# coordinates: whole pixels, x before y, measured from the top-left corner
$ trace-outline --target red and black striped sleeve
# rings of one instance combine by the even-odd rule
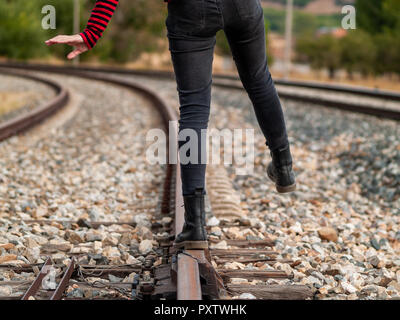
[[[101,37],[113,15],[116,8],[118,4],[119,0],[96,0],[95,6],[91,13],[87,26],[84,31],[80,34],[85,42],[89,49],[93,48]]]

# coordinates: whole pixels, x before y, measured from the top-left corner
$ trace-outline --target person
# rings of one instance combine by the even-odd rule
[[[278,192],[283,193],[294,191],[296,187],[295,177],[292,168],[292,160],[283,111],[267,63],[264,15],[260,0],[169,0],[166,23],[169,48],[175,73],[180,104],[179,132],[186,129],[194,130],[200,139],[201,129],[207,129],[210,112],[213,52],[216,41],[216,33],[222,29],[227,37],[241,81],[253,105],[258,123],[264,135],[272,157],[267,169],[267,175],[274,182]],[[206,164],[201,163],[204,139],[198,142],[198,161],[193,161],[186,164],[180,163],[185,213],[185,223],[182,231],[176,238],[174,244],[177,248],[200,249],[207,247],[207,235],[205,229],[205,214],[204,205]],[[68,59],[72,59],[95,46],[105,30],[118,4],[119,0],[97,0],[85,30],[77,35],[60,35],[46,41],[46,45],[65,44],[73,46],[74,50],[68,55]],[[185,144],[186,140],[181,140],[179,146]]]

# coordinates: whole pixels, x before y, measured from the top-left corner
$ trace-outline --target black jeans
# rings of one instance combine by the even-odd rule
[[[200,131],[207,128],[210,111],[213,53],[216,40],[216,32],[223,29],[227,38],[242,82],[252,102],[258,122],[266,139],[266,143],[271,150],[285,146],[288,142],[283,112],[272,78],[267,65],[265,29],[263,11],[259,0],[172,0],[168,5],[168,16],[166,22],[168,32],[169,44],[179,93],[180,109],[179,131],[186,129],[195,129],[199,138],[199,159],[198,163],[181,164],[183,192],[184,195],[192,194],[196,188],[204,188],[206,164],[201,164],[201,145],[206,143],[205,139],[200,139]],[[178,142],[180,147],[184,144],[187,140]]]

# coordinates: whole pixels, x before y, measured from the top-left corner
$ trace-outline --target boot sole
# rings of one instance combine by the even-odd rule
[[[176,248],[184,248],[185,250],[202,249],[208,249],[208,241],[182,241],[184,242],[176,243],[174,242],[173,246]]]
[[[293,184],[288,186],[281,186],[277,185],[273,177],[267,171],[267,174],[271,181],[273,181],[275,183],[276,189],[279,193],[287,193],[292,192],[296,190],[296,183]]]

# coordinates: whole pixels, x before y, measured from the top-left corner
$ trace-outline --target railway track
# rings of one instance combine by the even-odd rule
[[[125,275],[134,272],[138,273],[133,284],[121,285],[123,290],[132,292],[131,298],[147,299],[166,298],[188,299],[192,300],[224,298],[226,294],[237,295],[246,292],[250,292],[259,298],[272,299],[303,299],[313,296],[306,286],[259,285],[255,286],[241,284],[229,283],[229,279],[235,278],[251,280],[279,279],[290,278],[292,274],[279,270],[253,271],[216,268],[210,263],[211,257],[220,264],[235,261],[242,263],[255,262],[262,262],[273,264],[277,262],[290,264],[295,267],[300,261],[276,259],[278,252],[267,249],[274,245],[274,241],[268,239],[263,241],[253,240],[236,240],[224,239],[237,249],[228,249],[194,250],[182,252],[175,252],[170,245],[173,235],[180,231],[183,225],[183,202],[180,183],[179,166],[167,165],[162,206],[164,214],[169,214],[172,209],[174,215],[173,234],[167,239],[163,239],[163,263],[155,267],[154,262],[157,257],[149,257],[141,267],[124,266],[108,267],[80,266],[73,263],[66,269],[60,272],[59,288],[50,297],[55,298],[61,298],[60,291],[66,290],[64,285],[71,278],[91,273],[104,275],[113,274]],[[68,74],[74,76],[111,83],[139,92],[152,102],[162,116],[166,129],[169,121],[177,120],[177,112],[166,104],[156,93],[131,81],[107,76],[103,73],[126,73],[121,70],[100,70],[100,73],[89,69],[82,69],[78,70],[58,67],[36,66],[30,67],[13,65],[16,67],[32,70]],[[240,89],[236,79],[227,79],[232,83],[226,83],[223,76],[217,86],[233,89]],[[172,77],[169,73],[140,72],[128,72],[129,75],[141,75],[155,77]],[[369,108],[366,113],[393,119],[397,119],[392,112],[382,114]],[[234,223],[221,226],[244,228],[249,227],[245,221],[239,219]],[[27,270],[36,266],[20,266],[12,270]],[[23,297],[27,298],[35,296],[37,292],[29,293],[29,289]],[[365,106],[351,111],[364,112]],[[100,222],[91,226],[95,227],[104,224]],[[35,223],[49,223],[45,221],[35,221]],[[167,227],[164,231],[172,231]],[[41,267],[46,269],[46,263]],[[38,277],[45,272],[40,272]]]
[[[78,265],[73,258],[66,270],[58,270],[59,266],[53,264],[49,257],[41,267],[28,265],[16,266],[2,265],[1,267],[16,273],[29,271],[37,274],[35,281],[30,285],[25,281],[21,282],[15,281],[0,283],[2,285],[29,286],[21,299],[61,299],[72,277],[84,278],[85,274],[118,275],[125,275],[134,272],[138,273],[132,284],[122,284],[120,289],[127,290],[132,285],[132,299],[175,297],[179,300],[199,300],[204,298],[215,299],[220,297],[220,289],[224,288],[222,279],[218,275],[210,263],[210,255],[215,253],[226,258],[223,251],[193,250],[175,252],[171,246],[174,234],[179,233],[182,229],[184,221],[183,199],[181,193],[179,165],[167,165],[162,207],[165,214],[169,214],[171,205],[174,209],[174,221],[172,237],[164,241],[163,258],[164,264],[156,268],[153,265],[157,257],[149,256],[141,267],[119,266],[114,267]],[[162,116],[166,129],[170,121],[177,121],[177,113],[152,91],[139,85],[126,81],[109,78],[96,74],[74,71],[69,75],[110,83],[130,89],[143,95],[149,100]],[[54,288],[41,288],[44,280],[51,270],[57,270],[58,285]],[[10,122],[3,126],[5,132],[19,133],[30,128],[34,123],[14,129],[14,122]],[[50,111],[55,103],[51,102],[40,108],[42,116],[40,122],[52,114]],[[54,224],[54,220],[23,220],[19,223]],[[260,274],[257,277],[286,277],[281,272]],[[250,254],[253,260],[265,260],[265,254],[263,258],[257,258],[263,251],[257,250]],[[243,250],[229,252],[231,259],[244,255]],[[31,114],[27,114],[19,119],[18,123],[30,122]],[[94,222],[89,227],[98,227],[108,223]],[[254,245],[271,245],[271,243],[254,242]],[[63,96],[68,90],[58,87]],[[43,79],[29,74],[27,77],[34,79]],[[224,271],[224,278],[229,277],[229,271]],[[69,223],[81,224],[83,221],[70,221]],[[57,250],[57,246],[48,250]],[[44,68],[39,71],[50,71]],[[56,101],[62,99],[57,96]],[[268,261],[275,261],[270,257]],[[80,285],[82,281],[74,284]],[[19,76],[25,76],[22,72]],[[242,242],[235,245],[243,245]],[[176,135],[176,131],[171,134]]]
[[[69,92],[57,82],[32,75],[8,69],[0,69],[0,73],[8,75],[18,76],[39,82],[47,85],[56,91],[57,95],[52,99],[41,106],[30,112],[9,120],[0,124],[0,142],[14,135],[31,128],[56,112],[67,104],[69,99]]]

